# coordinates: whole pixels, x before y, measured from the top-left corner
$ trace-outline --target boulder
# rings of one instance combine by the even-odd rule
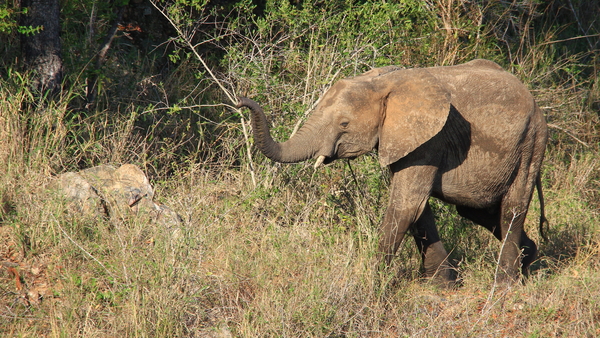
[[[110,165],[102,165],[86,169],[79,172],[68,172],[60,175],[58,179],[59,189],[68,201],[69,210],[90,217],[104,217],[113,220],[122,220],[134,217],[139,220],[158,223],[169,228],[181,224],[181,217],[176,213],[167,207],[153,202],[154,191],[147,177],[139,167],[131,164],[125,164],[118,168]]]

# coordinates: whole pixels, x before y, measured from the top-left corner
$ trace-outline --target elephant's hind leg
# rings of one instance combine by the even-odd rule
[[[530,239],[524,230],[522,233],[520,245],[522,252],[522,262],[521,266],[522,274],[527,277],[529,274],[529,267],[533,261],[537,258],[537,246],[534,241]]]
[[[457,212],[462,216],[488,229],[498,240],[502,241],[504,240],[502,228],[500,226],[500,206],[499,204],[495,207],[484,209],[479,209],[462,206],[456,206]],[[533,241],[529,238],[524,230],[522,230],[518,248],[521,250],[521,269],[523,274],[527,276],[529,266],[535,259],[537,256],[537,247]],[[515,221],[512,218],[514,214],[510,214],[511,221]]]
[[[537,248],[535,244],[527,235],[524,230],[524,224],[540,167],[541,157],[531,152],[522,152],[521,157],[520,166],[517,171],[515,178],[507,192],[503,197],[500,212],[500,218],[501,238],[503,242],[499,260],[500,266],[496,279],[500,281],[513,282],[519,280],[519,272],[523,272],[527,275],[529,265],[536,258],[537,252]],[[525,144],[529,143],[532,150],[535,146],[535,133],[529,133]]]

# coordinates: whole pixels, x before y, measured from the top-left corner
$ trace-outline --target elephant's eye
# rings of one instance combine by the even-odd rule
[[[347,127],[349,123],[350,122],[344,122],[340,123],[340,126],[343,128],[347,128]]]

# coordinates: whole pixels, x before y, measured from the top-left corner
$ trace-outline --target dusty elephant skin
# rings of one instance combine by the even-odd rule
[[[381,166],[389,166],[392,174],[389,205],[381,228],[380,251],[386,263],[390,262],[409,228],[421,253],[426,275],[447,282],[453,278],[445,250],[439,236],[428,200],[431,196],[455,205],[459,214],[485,227],[504,243],[501,248],[497,280],[511,283],[519,280],[521,272],[526,273],[537,252],[536,244],[525,233],[523,225],[536,182],[540,196],[539,172],[547,141],[547,127],[544,117],[527,88],[516,78],[491,61],[475,60],[461,65],[418,69],[401,69],[392,66],[372,70],[359,76],[341,80],[325,93],[314,112],[299,131],[287,141],[278,144],[271,137],[264,112],[256,102],[246,98],[239,98],[238,107],[250,107],[253,130],[257,147],[268,157],[277,162],[291,163],[317,158],[317,166],[341,158],[353,158],[374,149],[378,150]],[[542,208],[541,222],[545,219]]]

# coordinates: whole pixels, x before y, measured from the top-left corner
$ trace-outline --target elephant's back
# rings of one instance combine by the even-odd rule
[[[505,138],[516,139],[529,127],[529,123],[534,119],[534,115],[539,114],[533,97],[525,85],[513,75],[505,71],[495,63],[485,60],[476,60],[469,63],[454,66],[429,68],[430,72],[442,83],[451,94],[451,103],[471,125],[473,130],[479,132],[480,136],[493,139],[498,138]]]
[[[458,66],[430,68],[431,73],[439,79],[451,94],[452,104],[460,115],[468,122],[470,133],[470,144],[468,152],[462,164],[444,172],[442,180],[443,194],[451,203],[453,199],[472,199],[473,206],[489,205],[498,202],[493,199],[504,194],[508,183],[523,159],[522,154],[530,151],[536,138],[545,138],[545,123],[542,114],[529,91],[518,79],[495,64],[484,60]]]

